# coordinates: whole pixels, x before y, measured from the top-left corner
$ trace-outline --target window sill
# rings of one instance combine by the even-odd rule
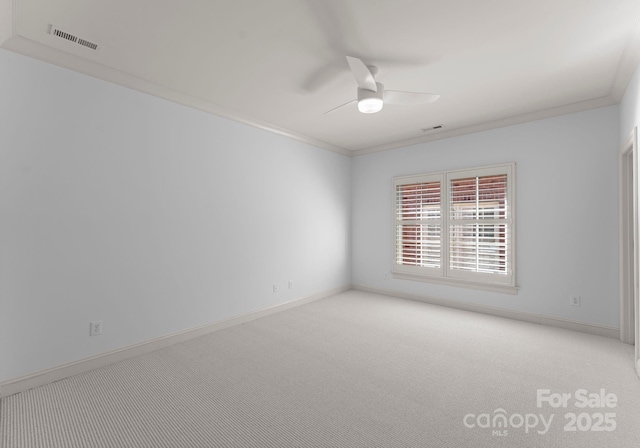
[[[492,284],[475,282],[462,279],[456,279],[440,277],[433,277],[421,275],[414,275],[406,273],[392,272],[393,278],[439,284],[466,288],[480,290],[516,295],[518,290],[517,286],[506,285],[494,283]]]

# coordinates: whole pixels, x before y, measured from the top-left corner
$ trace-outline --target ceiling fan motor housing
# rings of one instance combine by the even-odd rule
[[[382,109],[383,103],[384,88],[383,84],[376,82],[377,91],[359,88],[357,89],[358,105],[360,112],[365,113],[374,113],[379,111]]]

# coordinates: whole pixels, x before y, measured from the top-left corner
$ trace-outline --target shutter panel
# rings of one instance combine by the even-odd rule
[[[508,229],[507,174],[492,175],[450,179],[449,204],[449,268],[454,271],[461,271],[491,274],[508,274],[509,269],[508,265],[509,241]]]
[[[441,201],[441,181],[437,181],[396,185],[396,264],[401,265],[434,268],[440,268],[442,264],[441,249],[442,218]]]

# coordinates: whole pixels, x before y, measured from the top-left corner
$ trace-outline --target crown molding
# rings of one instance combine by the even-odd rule
[[[79,56],[63,51],[17,35],[7,38],[9,34],[5,28],[1,26],[0,35],[2,48],[118,85],[225,118],[286,137],[313,146],[351,157],[399,148],[513,125],[617,104],[619,102],[611,95],[547,109],[435,133],[418,137],[355,150],[346,149],[254,118],[215,104],[162,86],[139,77],[133,76]],[[629,69],[631,61],[621,65],[618,73],[631,71],[626,80],[627,84],[636,67]],[[0,0],[0,4],[3,8],[14,4],[14,0]],[[620,75],[615,80],[622,80],[624,76]],[[11,31],[15,30],[12,19]],[[6,25],[6,19],[0,25]],[[630,44],[627,49],[633,48]]]
[[[626,45],[619,63],[611,89],[610,95],[618,104],[622,99],[627,87],[636,69],[640,63],[640,17],[639,17]]]
[[[609,94],[605,96],[542,110],[458,128],[432,133],[409,139],[353,150],[347,149],[235,111],[208,101],[168,88],[139,77],[134,76],[80,56],[57,49],[19,35],[16,26],[17,0],[0,0],[0,47],[24,55],[99,79],[186,106],[270,132],[313,146],[351,157],[363,155],[499,128],[617,104],[621,101],[630,80],[640,63],[640,17],[622,54]]]
[[[14,36],[2,41],[0,47],[27,56],[86,75],[186,106],[290,138],[297,141],[344,155],[351,156],[352,152],[346,149],[315,138],[309,137],[271,123],[254,118],[202,99],[168,88],[139,77],[131,75],[77,55],[57,49],[18,35]]]
[[[391,150],[423,143],[485,131],[554,117],[618,104],[610,95],[602,97],[555,107],[477,124],[444,131],[419,137],[356,150],[352,152],[352,156],[360,156],[382,151]]]

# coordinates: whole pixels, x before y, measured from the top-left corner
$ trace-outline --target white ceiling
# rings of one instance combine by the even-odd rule
[[[617,104],[640,58],[639,0],[331,0],[0,0],[2,46],[49,62],[344,153],[357,154],[611,104]],[[378,78],[388,89],[438,93],[442,96],[437,103],[412,106],[386,106],[379,114],[361,115],[354,105],[323,116],[323,112],[355,98],[357,88],[344,56],[355,56],[381,69]],[[51,25],[100,45],[98,52],[48,34]],[[421,129],[443,124],[444,129],[430,134]]]

